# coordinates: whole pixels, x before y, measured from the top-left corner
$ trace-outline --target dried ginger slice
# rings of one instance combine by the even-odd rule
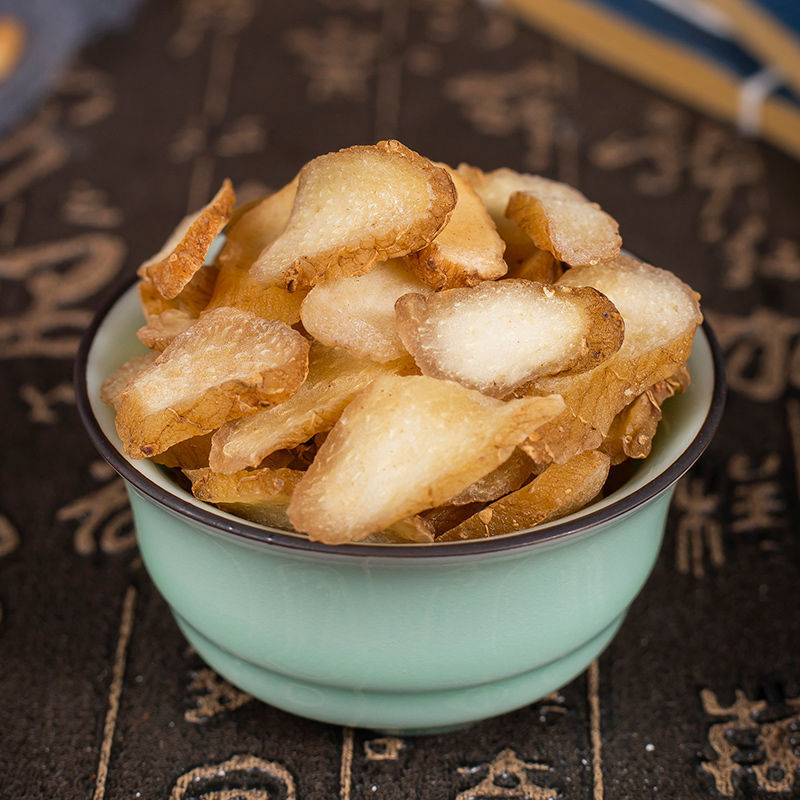
[[[566,516],[579,510],[592,501],[601,491],[609,472],[610,460],[607,455],[598,451],[584,451],[563,464],[552,464],[526,486],[490,504],[463,522],[438,537],[436,541],[456,541],[494,536],[521,531]]]
[[[226,422],[291,397],[303,382],[307,373],[308,340],[282,323],[264,321],[254,315],[231,308],[219,308],[207,313],[190,328],[177,336],[152,364],[133,377],[122,394],[116,419],[117,429],[127,454],[133,458],[149,457],[162,452],[181,440],[209,432]]]
[[[313,343],[309,355],[308,375],[303,385],[291,398],[273,407],[223,425],[214,433],[210,459],[212,468],[222,473],[228,473],[259,465],[264,458],[277,450],[293,448],[305,442],[315,435],[332,428],[347,405],[359,391],[363,390],[377,377],[404,371],[408,362],[397,362],[384,364],[354,358],[344,351]]]
[[[209,466],[209,455],[211,444],[211,432],[180,441],[163,452],[152,457],[152,461],[166,467],[185,470],[205,468]]]
[[[534,248],[534,252],[519,263],[509,267],[507,278],[516,278],[551,284],[556,282],[564,272],[564,266],[552,254],[547,251]]]
[[[136,356],[123,364],[108,377],[103,383],[100,390],[100,397],[102,401],[118,411],[122,394],[126,387],[135,376],[153,363],[157,357],[156,353],[151,352]]]
[[[449,500],[448,505],[465,505],[478,502],[484,503],[491,502],[509,493],[517,490],[533,475],[535,468],[533,461],[520,448],[515,448],[510,457],[495,469],[477,481]]]
[[[158,253],[140,266],[138,273],[140,277],[151,282],[166,299],[174,299],[203,265],[209,249],[230,218],[235,201],[235,196],[230,179],[225,179],[220,189],[211,202],[197,213],[184,218]]]
[[[640,459],[648,456],[652,447],[652,442],[662,416],[662,404],[668,398],[685,391],[690,384],[690,375],[686,365],[682,365],[673,375],[654,384],[616,415],[600,448],[610,456],[612,465],[616,465],[628,458]]]
[[[609,357],[622,343],[623,327],[620,315],[609,300],[594,289],[541,284],[522,280],[505,280],[496,282],[485,282],[474,287],[445,290],[427,297],[417,294],[406,294],[396,303],[397,329],[404,344],[424,375],[456,381],[467,387],[498,397],[506,396],[518,386],[544,375],[588,370]]]
[[[390,140],[371,146],[355,146],[313,159],[300,172],[296,197],[287,226],[278,238],[260,254],[252,268],[255,279],[265,286],[283,285],[291,289],[299,285],[312,285],[323,277],[330,278],[364,274],[378,262],[405,255],[426,246],[445,225],[456,203],[455,189],[447,172],[398,142]]]
[[[395,303],[399,297],[410,292],[429,294],[434,290],[422,282],[399,260],[393,260],[379,265],[364,276],[336,278],[323,281],[314,286],[303,301],[300,312],[304,329],[319,341],[329,346],[343,348],[356,357],[384,362],[408,356],[397,332],[395,317]]]
[[[230,513],[256,523],[286,530],[292,530],[286,511],[293,491],[304,473],[289,468],[247,470],[228,475],[219,474],[208,468],[183,471],[191,481],[193,494],[199,499],[213,504]]]
[[[508,459],[516,443],[564,408],[560,397],[499,401],[451,382],[420,376],[385,376],[377,379],[347,406],[296,489],[289,507],[289,517],[297,530],[308,533],[312,539],[334,544],[358,540],[448,500]]]
[[[463,163],[458,166],[457,171],[472,187],[483,203],[495,224],[498,233],[506,244],[504,258],[509,267],[509,272],[513,271],[525,260],[536,253],[537,249],[530,237],[515,221],[505,216],[505,211],[512,192],[523,190],[527,177],[535,177],[516,172],[507,168],[500,168],[490,172],[484,172],[476,167]]]
[[[557,259],[570,265],[594,264],[614,258],[620,253],[621,240],[617,221],[571,186],[536,176],[529,176],[538,178],[535,186],[511,194],[505,214],[512,219],[529,235],[536,246],[553,254]]]
[[[208,304],[208,309],[224,306],[231,306],[253,313],[266,319],[280,320],[291,326],[300,320],[300,305],[305,295],[305,291],[288,292],[283,286],[265,286],[254,278],[250,271],[250,267],[262,251],[270,245],[283,232],[289,219],[296,192],[298,179],[296,178],[280,190],[262,199],[243,214],[228,230],[225,244],[218,257],[219,271],[213,293]]]
[[[422,281],[438,290],[463,286],[472,286],[484,280],[495,280],[506,274],[508,267],[503,257],[505,243],[498,233],[494,222],[474,189],[458,172],[441,163],[436,165],[446,170],[451,177],[457,193],[457,201],[449,220],[433,241],[420,250],[405,257],[406,261]]]
[[[553,376],[537,379],[526,393],[546,395],[556,392],[564,397],[568,411],[521,446],[537,462],[548,459],[562,461],[584,448],[589,442],[607,434],[615,416],[650,386],[671,376],[689,357],[696,328],[702,320],[697,294],[671,272],[659,269],[629,256],[620,256],[612,261],[568,270],[556,285],[580,286],[589,285],[599,290],[613,302],[622,316],[625,326],[625,336],[622,347],[607,360],[591,370],[577,375]],[[563,425],[562,440],[555,438],[552,429]]]
[[[182,310],[173,307],[151,317],[146,324],[137,331],[137,337],[146,347],[157,352],[162,352],[174,338],[195,323],[197,318]]]
[[[140,279],[137,286],[140,303],[145,318],[149,322],[159,315],[169,310],[178,310],[186,313],[189,317],[196,318],[207,306],[212,296],[218,274],[218,267],[211,265],[203,265],[175,298],[169,299],[164,297],[150,279]]]

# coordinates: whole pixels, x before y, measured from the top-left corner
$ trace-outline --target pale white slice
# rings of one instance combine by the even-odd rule
[[[209,312],[173,340],[151,365],[134,375],[121,395],[115,424],[126,451],[133,458],[149,457],[164,451],[177,442],[212,431],[227,421],[255,412],[259,409],[287,399],[297,391],[306,376],[309,344],[302,335],[280,322],[270,322],[238,309],[222,307]]]
[[[146,324],[137,331],[137,337],[146,347],[157,352],[162,352],[177,335],[186,330],[198,320],[186,311],[176,308],[171,308],[151,317]]]
[[[122,394],[126,387],[135,376],[154,362],[158,354],[153,352],[149,352],[132,358],[117,369],[102,383],[100,394],[101,400],[108,405],[118,410]]]
[[[378,378],[347,407],[318,452],[314,462],[296,488],[288,512],[295,529],[308,533],[312,539],[334,544],[358,540],[448,500],[507,459],[518,442],[564,408],[560,397],[499,401],[451,382],[420,376]]]
[[[495,280],[506,274],[508,268],[503,256],[505,245],[490,215],[478,195],[469,183],[456,171],[444,164],[437,164],[449,173],[457,192],[457,201],[450,219],[432,242],[420,250],[405,257],[407,262],[424,282],[437,289],[474,285],[484,280]]]
[[[398,142],[387,141],[371,146],[356,146],[313,159],[301,169],[295,200],[287,226],[278,238],[260,254],[252,268],[254,278],[264,286],[285,286],[312,285],[322,278],[364,274],[378,262],[419,250],[430,242],[447,222],[456,202],[455,188],[447,172]]]
[[[606,435],[615,416],[650,386],[673,375],[689,356],[695,331],[702,320],[697,294],[671,272],[659,269],[629,256],[620,256],[612,261],[573,269],[566,272],[556,285],[573,286],[592,286],[608,297],[619,310],[626,327],[623,346],[606,361],[590,371],[575,375],[554,376],[537,379],[531,387],[531,393],[546,395],[557,392],[564,397],[567,407],[566,417],[552,422],[570,432],[555,455],[556,460],[563,460],[578,451],[570,447],[571,441],[577,447],[585,446],[591,439],[586,431],[593,431],[601,437]],[[552,438],[544,428],[541,437],[524,443],[524,449],[536,461],[552,456]]]
[[[303,301],[300,314],[304,328],[317,340],[329,346],[343,348],[356,357],[385,362],[407,355],[396,329],[394,304],[399,297],[410,292],[429,294],[434,290],[421,281],[400,260],[393,260],[379,265],[364,276],[335,278],[321,282],[312,288]]]
[[[452,380],[496,397],[503,397],[522,384],[541,376],[565,371],[576,372],[589,369],[609,357],[622,344],[623,326],[619,315],[611,302],[596,290],[543,284],[522,280],[504,280],[497,282],[485,282],[474,287],[446,290],[427,297],[417,294],[404,295],[396,304],[397,328],[403,343],[425,375]]]
[[[408,366],[407,362],[378,363],[368,360],[356,359],[341,349],[329,348],[314,342],[309,353],[308,377],[295,395],[284,402],[221,426],[213,435],[210,464],[217,472],[228,473],[259,465],[264,458],[278,450],[292,448],[333,427],[343,410],[356,394],[368,386],[378,376],[398,373]]]

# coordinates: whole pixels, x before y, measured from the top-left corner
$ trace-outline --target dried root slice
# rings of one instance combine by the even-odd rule
[[[281,286],[265,286],[254,278],[250,271],[251,266],[261,252],[271,244],[286,227],[295,197],[297,185],[296,179],[277,192],[263,199],[247,211],[228,231],[226,243],[219,255],[219,272],[213,294],[208,303],[208,309],[224,306],[232,306],[270,320],[280,320],[291,326],[300,320],[300,306],[307,290],[291,293]]]
[[[477,502],[483,503],[490,502],[518,489],[533,475],[535,468],[533,461],[521,450],[516,448],[508,459],[494,470],[468,487],[450,500],[449,505],[456,506],[465,505]]]
[[[365,274],[379,261],[402,256],[426,246],[445,225],[456,203],[455,189],[447,172],[396,141],[384,141],[372,146],[356,146],[315,158],[301,170],[294,204],[286,229],[258,258],[252,268],[254,277],[263,285],[297,286],[314,284],[320,279]]]
[[[314,286],[303,301],[300,313],[304,328],[317,340],[329,346],[343,348],[355,357],[384,362],[408,356],[397,332],[395,317],[395,303],[399,297],[410,292],[430,294],[433,290],[414,276],[400,260],[393,260],[379,265],[365,276],[336,278],[324,281]]]
[[[365,388],[377,377],[401,371],[406,365],[399,363],[381,364],[352,357],[344,351],[312,343],[309,358],[308,376],[300,389],[289,399],[273,407],[223,425],[214,435],[210,459],[212,468],[222,473],[229,473],[259,465],[264,458],[277,450],[293,448],[305,442],[315,435],[333,427],[344,409],[357,393]]]
[[[605,438],[616,415],[650,386],[671,376],[688,358],[696,328],[702,320],[696,293],[673,274],[627,256],[621,256],[610,262],[568,270],[557,285],[581,286],[588,285],[598,289],[614,303],[625,322],[625,337],[622,347],[606,361],[589,371],[576,375],[552,376],[536,380],[530,389],[531,394],[561,394],[574,420],[569,429],[573,442],[564,442],[558,460],[567,458],[579,449],[570,449],[570,443],[579,448],[591,428]],[[526,444],[522,446],[534,459],[537,455]],[[532,442],[534,449],[541,443]]]
[[[422,281],[438,290],[445,288],[475,285],[484,280],[494,280],[506,274],[507,265],[503,258],[505,243],[497,232],[496,227],[480,198],[468,182],[457,172],[443,164],[438,164],[450,174],[457,193],[457,201],[449,221],[430,244],[418,251],[406,256],[406,260]]]
[[[157,353],[146,353],[135,357],[126,362],[107,378],[101,386],[100,395],[102,401],[116,410],[118,410],[122,394],[131,380],[138,374],[155,361]]]
[[[209,466],[209,455],[211,444],[211,433],[207,433],[177,443],[165,451],[153,457],[152,461],[166,467],[187,470],[206,468]]]
[[[215,504],[221,509],[256,523],[286,530],[292,530],[286,511],[292,494],[303,473],[299,471],[285,468],[248,470],[229,475],[222,475],[210,469],[184,470],[192,485],[192,492],[198,499]]]
[[[552,463],[564,463],[578,453],[588,450],[595,450],[601,446],[604,437],[589,422],[577,416],[568,406],[556,417],[544,425],[519,446],[534,463],[538,472]],[[525,396],[531,392],[527,387],[520,395]]]
[[[151,282],[166,299],[174,299],[203,265],[210,246],[228,222],[235,202],[235,195],[230,180],[225,179],[219,191],[209,204],[199,212],[184,219],[179,225],[159,252],[140,266],[138,273],[140,277]]]
[[[520,531],[560,518],[579,510],[593,500],[601,491],[609,472],[610,460],[607,455],[598,451],[585,451],[563,464],[552,464],[525,487],[496,501],[439,537],[436,541],[455,541],[493,536]]]
[[[504,256],[511,272],[522,262],[536,253],[537,249],[530,237],[515,221],[505,216],[505,212],[511,193],[526,189],[526,179],[537,177],[518,173],[508,168],[502,168],[486,173],[478,168],[463,163],[458,166],[457,171],[472,187],[478,195],[495,223],[498,233],[506,244]]]
[[[149,322],[155,317],[169,310],[180,310],[195,318],[206,308],[211,298],[218,275],[218,270],[215,266],[205,265],[200,268],[177,296],[171,299],[166,299],[149,279],[141,279],[137,286],[141,305],[145,318]]]
[[[612,303],[595,289],[552,286],[520,280],[505,280],[498,282],[485,282],[475,287],[446,290],[428,297],[417,294],[404,295],[396,304],[397,328],[401,339],[424,375],[452,380],[495,397],[503,397],[522,384],[544,375],[585,371],[604,361],[621,346],[623,334],[622,321]]]
[[[564,408],[560,397],[515,400],[505,403],[452,383],[421,376],[378,378],[351,402],[322,445],[313,464],[298,485],[288,511],[295,529],[309,534],[310,538],[332,544],[357,540],[450,499],[507,459],[518,442]]]
[[[303,336],[280,322],[267,322],[251,314],[230,308],[219,308],[206,314],[188,330],[177,336],[152,365],[135,375],[122,394],[116,419],[117,429],[127,454],[134,458],[153,456],[188,438],[210,432],[224,423],[291,397],[301,385],[307,373],[308,342]]]
[[[547,251],[534,248],[534,252],[529,256],[519,263],[509,267],[507,278],[516,278],[549,284],[555,283],[564,273],[563,264]]]
[[[146,325],[141,327],[137,332],[137,337],[146,347],[157,352],[162,352],[175,337],[189,328],[196,322],[196,318],[192,316],[187,312],[173,307],[151,317]]]
[[[416,515],[393,524],[385,530],[368,535],[362,541],[368,543],[395,544],[410,543],[430,543],[434,541],[434,534],[433,527],[420,516]]]
[[[616,415],[603,442],[601,449],[610,456],[612,465],[616,465],[628,458],[641,459],[647,457],[651,451],[653,439],[662,416],[661,406],[665,400],[686,390],[690,383],[690,375],[687,367],[683,364],[673,375],[652,385],[623,410]]]

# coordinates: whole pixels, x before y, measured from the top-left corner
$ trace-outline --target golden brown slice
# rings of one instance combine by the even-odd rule
[[[384,362],[408,356],[397,332],[394,306],[399,297],[410,292],[432,293],[433,289],[417,279],[399,259],[377,265],[374,270],[363,276],[328,279],[314,286],[303,301],[300,312],[304,328],[317,340],[329,346],[343,348],[356,357]]]
[[[687,365],[683,365],[672,375],[654,384],[616,415],[603,442],[601,449],[610,456],[612,465],[616,465],[628,458],[642,459],[648,456],[652,447],[652,442],[662,415],[661,406],[665,400],[686,390],[691,382]]]
[[[448,222],[432,242],[420,250],[409,255],[405,259],[422,281],[438,290],[463,286],[472,286],[484,280],[494,280],[506,274],[508,266],[503,258],[505,243],[498,233],[494,222],[474,189],[458,172],[443,164],[437,164],[450,175],[457,193],[457,202]]]
[[[478,168],[462,163],[457,168],[458,173],[469,182],[480,198],[495,224],[498,233],[506,244],[504,257],[511,271],[538,250],[529,235],[519,227],[517,223],[504,215],[511,193],[525,189],[526,178],[531,177],[506,168],[502,168],[486,173]]]
[[[329,434],[308,471],[297,486],[288,512],[295,529],[308,533],[311,538],[333,544],[357,540],[450,499],[507,459],[518,442],[564,408],[560,397],[515,400],[504,403],[454,383],[421,376],[378,378],[351,402]]]
[[[417,515],[393,524],[383,531],[370,534],[361,541],[368,543],[395,544],[418,543],[429,543],[434,541],[434,534],[432,526],[419,516]]]
[[[180,310],[195,318],[204,310],[210,301],[218,274],[217,266],[205,265],[200,268],[177,296],[171,299],[166,299],[149,279],[140,279],[137,285],[141,307],[148,322],[157,316],[168,310]]]
[[[205,468],[209,466],[209,455],[211,444],[211,433],[200,435],[177,443],[162,453],[152,457],[154,462],[170,468],[176,468],[184,470]]]
[[[433,239],[447,222],[456,202],[455,188],[447,172],[396,141],[384,141],[372,146],[356,146],[318,157],[307,164],[300,172],[296,197],[287,226],[278,238],[260,254],[252,268],[255,279],[265,286],[285,286],[312,285],[320,279],[365,274],[377,263],[421,249]]]
[[[519,448],[515,448],[510,457],[495,469],[449,500],[449,505],[465,505],[477,502],[490,502],[518,489],[533,475],[535,466],[532,460]]]
[[[118,410],[122,394],[132,378],[155,361],[158,354],[151,352],[136,356],[123,364],[105,380],[101,387],[100,394],[101,400],[108,405]]]
[[[568,515],[579,510],[594,499],[601,491],[609,472],[610,460],[607,455],[598,451],[587,451],[574,457],[565,464],[552,464],[525,487],[496,501],[439,537],[436,541],[455,541],[495,536],[524,530]]]
[[[228,222],[235,202],[235,195],[230,180],[226,179],[212,201],[199,212],[184,218],[159,252],[140,266],[138,273],[140,277],[151,282],[165,298],[171,299],[177,296],[203,264],[211,244]]]
[[[520,385],[543,375],[580,372],[591,368],[609,357],[622,344],[623,328],[621,318],[610,301],[594,289],[541,284],[522,280],[505,280],[497,282],[485,282],[475,287],[446,290],[427,297],[419,294],[406,294],[396,304],[397,328],[403,343],[425,375],[452,380],[496,397],[503,397]]]
[[[196,322],[196,318],[192,316],[187,312],[173,307],[151,317],[146,324],[137,331],[137,338],[148,348],[161,353],[175,337],[187,329]]]
[[[564,184],[538,177],[537,186],[511,194],[505,213],[527,233],[538,248],[551,252],[557,259],[570,265],[593,264],[613,258],[619,254],[621,243],[616,220],[576,190]]]
[[[342,350],[329,348],[319,344],[312,344],[309,356],[308,376],[303,385],[290,399],[273,407],[223,425],[214,435],[210,459],[211,466],[219,472],[228,473],[259,465],[264,458],[274,451],[296,447],[320,432],[329,430],[355,395],[370,384],[378,376],[397,373],[407,366],[406,362],[382,364],[354,358]]]
[[[627,256],[621,256],[612,261],[568,270],[556,285],[574,286],[588,285],[598,289],[614,303],[626,324],[623,346],[610,358],[592,370],[576,375],[554,376],[537,379],[530,388],[530,393],[546,395],[556,393],[563,395],[569,413],[554,421],[553,425],[564,425],[569,433],[556,454],[556,460],[564,460],[585,446],[593,431],[604,437],[616,415],[650,386],[671,376],[688,358],[697,325],[702,321],[697,294],[673,274]],[[553,440],[550,429],[542,429],[540,439],[527,441],[522,446],[535,461],[545,458]]]
[[[303,336],[282,323],[265,321],[251,314],[231,308],[219,308],[206,314],[188,330],[178,335],[152,364],[134,376],[123,392],[116,417],[117,429],[127,454],[134,458],[148,457],[164,451],[179,441],[210,432],[226,422],[287,399],[297,391],[306,376],[309,343]]]
[[[292,530],[286,511],[290,498],[303,473],[299,471],[285,468],[273,469],[266,468],[243,471],[228,475],[219,474],[208,468],[184,471],[192,483],[192,492],[198,499],[209,502],[230,513],[256,523],[286,530]]]
[[[538,282],[550,284],[554,283],[560,278],[564,271],[563,265],[552,254],[547,251],[534,248],[532,254],[520,262],[509,267],[507,278],[518,278]]]
[[[300,318],[300,306],[306,291],[289,292],[282,286],[263,286],[250,272],[250,268],[260,253],[272,243],[286,227],[295,197],[298,182],[297,178],[277,192],[264,198],[243,214],[228,230],[226,242],[219,256],[219,272],[212,296],[208,304],[209,309],[224,306],[231,306],[245,310],[267,319],[279,320],[293,326]]]

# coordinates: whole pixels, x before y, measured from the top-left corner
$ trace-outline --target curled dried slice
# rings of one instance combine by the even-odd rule
[[[610,460],[607,455],[598,451],[586,451],[561,464],[552,464],[525,487],[494,502],[439,537],[436,541],[455,541],[493,536],[520,531],[560,518],[579,510],[593,500],[601,491],[609,472]]]
[[[610,456],[612,465],[619,464],[627,458],[641,459],[648,456],[652,447],[652,441],[662,416],[661,406],[666,399],[686,390],[691,382],[687,366],[683,365],[672,375],[654,384],[616,415],[603,442],[601,449]]]
[[[231,306],[245,310],[267,319],[279,320],[293,326],[300,318],[300,306],[306,291],[289,292],[282,286],[265,286],[254,278],[250,271],[251,266],[260,253],[274,241],[286,227],[296,194],[297,178],[277,192],[264,198],[242,215],[236,223],[229,228],[225,245],[219,255],[219,272],[213,292],[208,304],[209,309],[224,306]]]
[[[149,279],[141,279],[138,283],[138,290],[140,302],[145,317],[148,322],[154,317],[168,310],[180,310],[195,318],[205,309],[209,302],[213,292],[219,269],[211,265],[205,265],[200,268],[177,296],[171,299],[166,299]]]
[[[616,220],[572,187],[542,178],[538,178],[538,186],[511,194],[505,214],[515,221],[531,238],[538,248],[551,252],[559,260],[571,265],[592,264],[613,258],[619,254],[621,243]]]
[[[556,285],[591,286],[598,289],[614,303],[625,322],[625,337],[622,347],[606,361],[589,371],[576,375],[552,376],[536,380],[530,389],[531,394],[561,394],[573,419],[570,432],[579,448],[579,439],[592,429],[602,437],[606,435],[615,416],[650,386],[671,376],[688,358],[696,328],[702,320],[696,293],[673,274],[627,256],[620,256],[613,261],[569,270]],[[542,440],[525,442],[523,447],[535,460],[539,459],[542,442],[548,442],[548,431],[542,430]],[[559,453],[559,461],[575,452],[566,443]]]
[[[186,330],[197,320],[187,312],[173,307],[151,317],[146,324],[137,331],[137,338],[149,349],[159,352],[163,351],[176,336]]]
[[[171,299],[177,296],[203,264],[211,244],[228,222],[235,202],[235,195],[230,180],[225,179],[219,191],[209,204],[197,213],[184,218],[159,252],[139,267],[138,275],[151,282],[165,298]]]
[[[395,543],[429,543],[434,541],[434,532],[432,526],[418,515],[402,520],[390,526],[385,530],[368,535],[361,541],[372,543],[390,544]]]
[[[264,285],[312,285],[324,276],[328,278],[364,274],[379,261],[401,256],[420,249],[429,243],[447,222],[456,202],[455,188],[447,172],[396,141],[384,141],[372,146],[356,146],[318,157],[307,164],[300,172],[296,197],[287,226],[278,238],[260,254],[252,268],[254,277]]]
[[[484,172],[478,168],[463,163],[458,166],[457,171],[472,187],[480,198],[495,224],[499,234],[506,244],[504,258],[512,271],[523,261],[535,253],[537,249],[530,237],[515,221],[505,216],[505,211],[512,192],[525,190],[527,179],[537,177],[519,173],[507,168],[502,168],[489,172]]]
[[[198,499],[215,504],[221,509],[251,521],[264,525],[292,530],[286,512],[290,498],[303,473],[299,471],[285,468],[273,469],[266,468],[243,471],[228,475],[219,474],[208,468],[184,471],[192,483],[192,492]]]
[[[304,328],[317,340],[327,345],[343,348],[354,356],[383,362],[408,356],[397,332],[394,306],[399,297],[410,292],[429,294],[434,290],[420,281],[397,259],[379,265],[365,276],[336,278],[324,281],[314,286],[303,301],[300,313]]]
[[[406,260],[422,281],[436,289],[471,286],[485,280],[494,280],[506,274],[507,265],[503,258],[505,243],[498,233],[494,222],[474,189],[460,174],[443,164],[437,164],[450,174],[457,193],[457,202],[449,220],[433,241],[422,249],[407,256]]]
[[[344,351],[313,343],[309,355],[308,375],[302,387],[289,399],[273,407],[222,425],[214,435],[210,459],[211,466],[217,471],[227,473],[258,465],[267,456],[277,450],[296,447],[318,433],[329,430],[355,395],[370,384],[378,376],[397,373],[408,366],[405,362],[382,364],[354,358]]]
[[[289,517],[297,530],[308,533],[311,538],[333,544],[357,540],[446,501],[506,460],[518,442],[564,408],[559,397],[498,401],[454,383],[421,376],[378,378],[350,403],[326,439],[309,470],[298,485],[289,508]]]
[[[452,380],[496,397],[503,397],[520,385],[543,375],[584,371],[607,359],[622,344],[623,328],[621,318],[611,302],[595,289],[540,284],[522,280],[505,280],[497,282],[485,282],[475,287],[447,290],[427,297],[417,294],[404,295],[396,304],[397,328],[403,343],[425,375]]]
[[[175,468],[184,470],[206,468],[209,464],[209,455],[211,444],[211,433],[190,438],[177,443],[166,450],[152,458],[154,462],[170,468]]]
[[[508,459],[491,472],[486,475],[449,500],[448,504],[456,506],[479,502],[485,503],[493,501],[507,494],[520,488],[531,476],[534,472],[535,466],[532,460],[520,449],[516,448]]]
[[[220,308],[207,313],[190,328],[177,336],[152,364],[134,376],[122,394],[116,419],[117,429],[127,454],[134,458],[148,457],[164,451],[179,441],[212,431],[224,423],[291,397],[303,382],[307,371],[308,343],[303,336],[282,323],[265,321],[251,314],[231,308]]]
[[[132,378],[154,362],[157,354],[152,352],[136,356],[123,364],[105,380],[101,387],[100,394],[101,400],[108,405],[118,410],[122,394]]]
[[[534,248],[533,253],[519,263],[509,267],[508,278],[517,278],[549,284],[554,283],[560,278],[564,271],[563,265],[552,254],[547,251]]]

